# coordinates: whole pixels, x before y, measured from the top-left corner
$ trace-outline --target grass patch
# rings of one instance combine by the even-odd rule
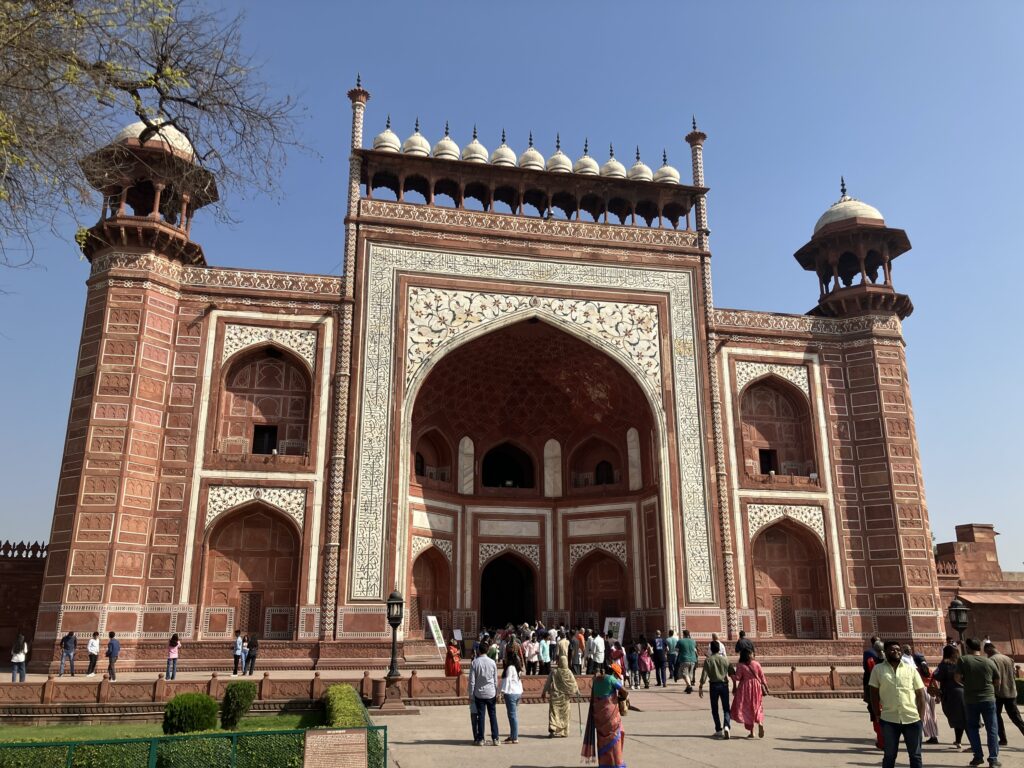
[[[163,735],[161,723],[147,723],[121,722],[123,723],[84,724],[23,725],[0,725],[0,743],[51,741],[79,741],[157,737]],[[256,731],[301,729],[315,727],[324,724],[323,711],[299,712],[288,712],[270,716],[247,716],[240,722],[238,730],[248,732]],[[222,732],[216,730],[209,733]]]

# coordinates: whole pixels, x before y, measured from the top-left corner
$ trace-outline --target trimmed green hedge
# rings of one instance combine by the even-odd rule
[[[324,699],[326,716],[325,723],[326,727],[345,728],[372,726],[373,723],[359,695],[350,684],[335,684],[327,689]],[[384,734],[380,731],[367,731],[368,755],[368,768],[385,768],[385,753]]]
[[[227,684],[221,706],[221,727],[225,730],[237,730],[239,722],[249,711],[257,695],[257,687],[255,683],[248,681],[238,681]]]
[[[184,693],[176,696],[169,701],[165,707],[162,730],[167,735],[213,730],[217,725],[217,714],[218,706],[216,700],[206,694],[198,693]]]

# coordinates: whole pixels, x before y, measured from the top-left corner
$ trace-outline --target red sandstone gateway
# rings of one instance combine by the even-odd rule
[[[215,268],[189,234],[194,211],[217,197],[210,175],[178,172],[193,160],[187,140],[167,129],[143,142],[133,127],[102,151],[128,157],[123,176],[92,178],[106,203],[83,248],[92,268],[67,439],[35,639],[37,667],[62,633],[118,632],[124,668],[163,669],[166,638],[176,631],[188,650],[188,669],[225,668],[234,631],[260,634],[260,668],[357,666],[390,653],[385,598],[396,587],[408,600],[400,636],[407,659],[418,654],[428,614],[446,631],[541,619],[547,624],[601,626],[606,617],[626,617],[627,635],[686,627],[700,641],[745,629],[764,655],[857,655],[864,637],[878,632],[935,649],[945,637],[899,323],[913,307],[892,285],[892,263],[911,247],[904,231],[887,227],[879,211],[846,195],[826,211],[796,260],[818,277],[819,302],[806,317],[714,308],[702,152],[706,136],[695,127],[688,137],[693,179],[684,185],[665,156],[659,169],[582,157],[574,163],[560,149],[546,160],[532,144],[519,158],[505,141],[490,155],[477,136],[462,151],[447,133],[433,148],[418,129],[403,144],[389,128],[362,148],[366,90],[352,89],[353,131],[343,277]]]

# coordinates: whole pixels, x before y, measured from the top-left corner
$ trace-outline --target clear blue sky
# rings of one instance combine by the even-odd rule
[[[956,522],[995,522],[1003,567],[1020,570],[1024,554],[1021,490],[1014,480],[1023,465],[1011,442],[1024,432],[1019,384],[1022,374],[1019,314],[1024,271],[1020,241],[1024,106],[1024,3],[880,2],[697,2],[339,3],[246,1],[245,38],[275,89],[293,94],[306,109],[301,135],[319,156],[294,155],[281,178],[281,199],[230,199],[238,223],[228,227],[200,214],[192,231],[213,265],[337,273],[341,266],[350,110],[345,94],[359,70],[372,95],[367,114],[367,144],[389,114],[403,139],[419,115],[425,136],[436,142],[447,119],[457,143],[468,142],[474,122],[486,147],[493,150],[504,127],[511,145],[521,152],[531,129],[542,153],[549,154],[560,131],[564,150],[576,158],[586,136],[600,161],[610,141],[625,163],[639,144],[647,164],[657,166],[663,146],[686,178],[688,149],[683,139],[693,114],[710,137],[704,149],[717,306],[803,313],[817,301],[816,278],[800,269],[791,255],[808,239],[817,217],[837,198],[839,175],[845,174],[851,194],[880,208],[890,225],[906,229],[915,248],[894,264],[895,286],[912,296],[916,310],[904,325],[917,427],[933,529],[939,541],[951,540]],[[0,334],[2,411],[0,539],[45,539],[48,535],[84,304],[88,264],[81,261],[69,240],[39,239],[36,269],[0,272]]]

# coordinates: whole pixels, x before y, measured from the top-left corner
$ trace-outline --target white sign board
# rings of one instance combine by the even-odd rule
[[[444,653],[446,646],[440,626],[436,616],[430,615],[426,617],[431,634],[437,647],[442,654]]]
[[[607,617],[604,623],[604,630],[606,642],[615,642],[624,643],[624,633],[626,621],[626,617]]]

